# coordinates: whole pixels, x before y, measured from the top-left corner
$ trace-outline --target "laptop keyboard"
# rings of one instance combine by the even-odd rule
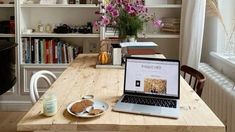
[[[129,103],[140,104],[145,105],[158,106],[163,107],[176,108],[176,100],[161,99],[157,98],[140,97],[137,96],[125,95],[121,102],[125,103]]]

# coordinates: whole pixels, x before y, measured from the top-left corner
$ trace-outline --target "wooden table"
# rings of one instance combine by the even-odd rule
[[[97,54],[83,54],[78,56],[76,60],[69,66],[47,92],[53,92],[57,96],[58,102],[58,111],[56,115],[52,117],[43,117],[42,102],[41,98],[20,121],[17,126],[17,131],[128,131],[151,132],[225,132],[225,127],[212,111],[209,108],[197,95],[185,81],[181,78],[180,116],[178,119],[173,119],[132,114],[115,112],[111,110],[117,100],[123,94],[124,73],[124,69],[95,69],[96,58]],[[88,119],[77,118],[70,115],[66,110],[67,105],[71,102],[81,99],[82,95],[93,94],[95,98],[107,102],[110,106],[106,113],[98,118]]]

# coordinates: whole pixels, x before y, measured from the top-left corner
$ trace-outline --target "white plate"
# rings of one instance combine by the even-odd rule
[[[95,115],[90,115],[87,113],[81,114],[77,113],[79,114],[76,114],[72,112],[70,111],[72,110],[70,110],[73,104],[79,102],[83,100],[78,100],[80,101],[75,101],[71,103],[67,106],[67,110],[69,114],[70,113],[72,115],[77,117],[88,118],[96,117],[101,115],[105,113],[104,112],[108,109],[109,105],[106,103],[102,101],[96,100],[91,100],[93,101],[93,105],[94,109],[99,109],[103,110],[103,112]]]

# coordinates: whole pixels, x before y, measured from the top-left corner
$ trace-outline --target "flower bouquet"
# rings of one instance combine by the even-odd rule
[[[105,5],[100,6],[102,7],[102,8],[100,12],[95,12],[100,15],[100,19],[94,23],[95,28],[96,27],[103,26],[112,26],[118,34],[120,39],[125,39],[129,36],[133,36],[137,38],[137,34],[143,30],[143,24],[152,21],[155,28],[156,26],[157,28],[161,26],[161,20],[157,19],[155,19],[155,15],[150,15],[148,14],[148,10],[144,5],[143,1],[141,0],[136,0],[133,2],[128,1],[130,0],[110,0],[110,2]]]

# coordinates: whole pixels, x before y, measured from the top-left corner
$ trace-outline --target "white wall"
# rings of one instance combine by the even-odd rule
[[[205,23],[204,38],[203,43],[202,56],[201,61],[207,63],[211,65],[216,69],[230,78],[235,81],[235,74],[231,74],[233,73],[230,71],[235,71],[235,65],[234,67],[215,57],[216,56],[211,56],[210,53],[212,51],[221,52],[226,49],[223,48],[225,44],[226,40],[226,37],[224,29],[221,23],[218,19],[218,18],[211,16],[207,16],[206,19]],[[226,29],[228,33],[231,33],[232,27],[234,26],[235,22],[233,19],[235,19],[235,7],[234,9],[235,4],[235,0],[218,0],[218,4],[225,24],[226,25]]]

